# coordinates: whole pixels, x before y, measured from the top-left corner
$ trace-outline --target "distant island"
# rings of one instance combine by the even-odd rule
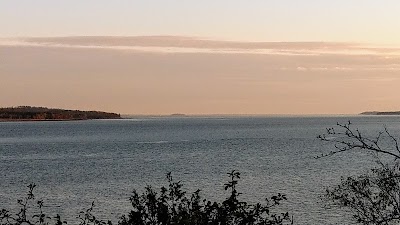
[[[79,120],[104,119],[119,119],[121,118],[120,114],[104,112],[96,111],[85,111],[75,110],[55,109],[43,107],[19,106],[17,107],[0,108],[0,121],[56,121]]]
[[[185,117],[186,115],[187,114],[175,113],[173,114],[168,115],[171,117]]]
[[[368,112],[363,112],[359,115],[400,115],[400,111],[383,112],[375,111],[370,111]]]

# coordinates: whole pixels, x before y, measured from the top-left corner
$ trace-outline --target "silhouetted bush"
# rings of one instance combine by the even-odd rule
[[[325,197],[329,200],[340,206],[345,207],[353,213],[353,217],[357,223],[366,224],[399,224],[400,218],[400,179],[399,166],[397,163],[391,166],[387,165],[381,165],[380,167],[372,169],[371,172],[363,174],[358,176],[343,178],[340,184],[333,188],[327,189]]]
[[[43,213],[43,201],[40,200],[36,202],[37,213],[32,214],[32,216],[28,218],[28,209],[32,207],[33,202],[35,198],[33,191],[36,186],[35,184],[29,184],[28,187],[28,193],[26,197],[22,199],[17,200],[17,202],[20,207],[20,211],[16,214],[12,214],[7,210],[3,208],[0,212],[0,225],[29,225],[40,224],[38,225],[48,224],[54,218],[54,224],[59,225],[66,223],[67,222],[62,222],[60,217],[61,216],[57,215],[53,218],[52,218]]]
[[[378,224],[399,224],[400,220],[400,166],[398,161],[400,158],[400,151],[397,139],[386,128],[374,137],[368,137],[362,133],[357,129],[352,129],[350,121],[346,124],[338,124],[338,128],[328,128],[326,134],[319,136],[321,140],[335,144],[336,150],[322,156],[322,157],[350,151],[357,151],[373,153],[376,158],[377,165],[368,172],[357,176],[342,178],[341,183],[337,186],[326,190],[325,198],[336,205],[352,211],[355,222],[367,225]],[[385,158],[385,164],[380,160],[381,156]],[[386,144],[391,142],[391,146]]]
[[[270,225],[293,224],[293,218],[290,218],[289,213],[274,213],[272,210],[287,198],[282,193],[267,199],[265,204],[251,204],[239,200],[240,193],[235,189],[240,178],[240,173],[236,171],[232,171],[229,175],[230,180],[225,184],[225,188],[230,194],[228,198],[221,203],[208,201],[200,198],[200,190],[197,190],[188,197],[185,191],[182,190],[183,184],[179,181],[175,183],[170,173],[167,174],[168,186],[161,188],[159,193],[150,186],[146,187],[144,193],[140,194],[134,190],[129,200],[132,206],[131,212],[127,215],[122,216],[117,224],[122,225]],[[66,222],[61,220],[59,215],[52,218],[42,212],[43,201],[37,201],[36,205],[40,212],[28,218],[27,213],[28,208],[32,207],[32,203],[35,198],[33,191],[35,185],[31,184],[26,198],[17,202],[21,207],[20,213],[12,214],[4,208],[0,213],[0,225],[20,225],[24,224],[31,225],[37,224],[41,225],[48,224],[52,224],[61,225]],[[90,208],[81,212],[78,216],[81,225],[102,225],[111,224],[111,222],[97,219],[92,213],[94,205],[93,202]]]

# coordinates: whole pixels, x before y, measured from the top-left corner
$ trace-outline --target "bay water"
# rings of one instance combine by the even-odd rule
[[[27,192],[27,184],[34,183],[38,186],[35,190],[36,199],[44,200],[44,210],[52,215],[60,214],[70,225],[80,222],[76,217],[80,211],[88,208],[93,200],[95,204],[94,214],[103,219],[117,222],[121,215],[128,214],[130,209],[129,196],[133,189],[143,192],[145,186],[150,185],[157,189],[163,185],[168,185],[165,178],[166,172],[171,172],[175,180],[181,180],[187,193],[201,189],[201,195],[209,200],[223,200],[230,194],[223,190],[223,185],[228,179],[227,173],[237,169],[242,175],[238,187],[242,200],[254,203],[263,202],[265,198],[278,193],[286,194],[288,200],[280,206],[281,211],[289,211],[294,217],[295,224],[350,224],[350,215],[345,210],[332,207],[321,198],[326,188],[339,183],[341,177],[359,174],[375,166],[374,159],[368,155],[356,152],[315,159],[320,155],[335,149],[331,143],[320,142],[316,136],[324,133],[328,127],[351,120],[352,124],[367,135],[376,135],[386,125],[394,136],[400,137],[400,117],[394,116],[275,116],[265,117],[259,116],[245,117],[213,116],[211,117],[136,117],[131,119],[113,120],[23,122],[0,122],[0,208],[10,209],[17,213],[17,199],[23,198]]]

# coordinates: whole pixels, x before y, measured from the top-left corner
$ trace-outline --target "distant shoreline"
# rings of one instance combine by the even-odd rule
[[[93,120],[97,120],[95,119],[0,119],[0,122],[39,122],[46,121],[50,122],[53,121],[80,121]]]
[[[77,121],[82,120],[105,119],[121,119],[121,115],[116,113],[103,112],[99,111],[87,111],[75,110],[55,109],[43,107],[19,106],[17,107],[0,108],[0,122],[9,122],[32,121]]]
[[[368,112],[363,112],[359,114],[362,115],[376,115],[391,116],[400,116],[400,111],[390,111],[386,112],[374,111],[366,111]]]

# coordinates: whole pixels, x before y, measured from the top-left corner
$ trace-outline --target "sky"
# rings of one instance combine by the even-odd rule
[[[108,111],[130,114],[149,114],[153,115],[179,113],[194,114],[351,114],[372,110],[385,111],[400,110],[400,31],[398,27],[400,19],[400,0],[339,0],[335,1],[313,0],[294,1],[290,0],[254,0],[250,1],[222,0],[183,1],[179,0],[148,0],[144,1],[126,0],[113,1],[105,0],[17,0],[1,0],[0,8],[0,106],[36,105],[40,106]]]
[[[400,44],[400,31],[398,27],[400,2],[396,0],[377,1],[373,0],[303,0],[299,1],[287,0],[204,0],[200,1],[188,0],[120,0],[116,1],[102,0],[58,0],[1,0],[0,5],[0,25],[1,29],[0,36],[6,37],[23,36],[102,36],[106,35],[117,36],[169,35],[182,36],[195,36],[235,40],[258,41],[327,41],[362,42],[386,44]]]

